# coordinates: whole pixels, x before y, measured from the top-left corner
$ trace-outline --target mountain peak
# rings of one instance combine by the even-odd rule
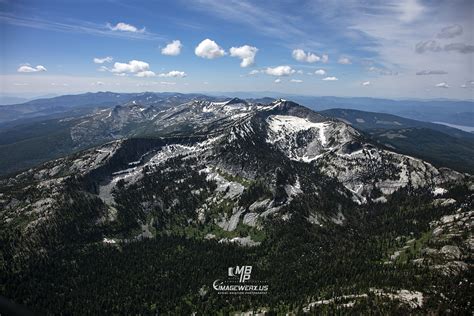
[[[235,97],[231,99],[225,103],[226,105],[239,104],[249,104],[246,101],[236,97]]]
[[[280,109],[288,109],[292,107],[300,107],[300,105],[292,101],[288,101],[288,100],[280,98],[280,99],[275,100],[270,104],[273,105]]]

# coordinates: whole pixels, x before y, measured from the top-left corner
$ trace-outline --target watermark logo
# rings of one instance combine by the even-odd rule
[[[228,275],[229,277],[233,277],[237,275],[240,275],[240,282],[243,283],[248,280],[250,280],[250,278],[252,270],[252,266],[237,266],[235,267],[229,267],[228,270]]]
[[[249,265],[245,265],[241,266],[228,267],[227,279],[223,280],[218,279],[213,282],[213,289],[219,293],[217,294],[232,294],[236,295],[245,294],[267,294],[269,287],[268,283],[265,281],[251,279],[253,267]]]

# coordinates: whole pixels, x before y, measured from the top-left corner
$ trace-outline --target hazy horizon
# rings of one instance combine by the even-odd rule
[[[282,96],[308,97],[323,98],[343,98],[347,99],[366,98],[399,101],[407,100],[420,101],[453,101],[474,102],[472,98],[461,99],[455,98],[442,98],[444,97],[436,98],[399,97],[381,97],[366,95],[357,96],[345,95],[303,94],[279,92],[280,91],[193,91],[185,92],[164,90],[162,91],[152,91],[148,90],[138,91],[130,91],[124,92],[120,90],[100,90],[96,91],[74,91],[63,93],[27,93],[0,94],[0,99],[5,98],[11,98],[24,99],[24,102],[40,99],[52,98],[67,95],[77,95],[89,93],[105,93],[109,92],[114,93],[136,94],[141,93],[171,93],[194,94],[200,94],[212,96],[232,97],[245,98],[264,98],[262,97],[278,98]],[[2,105],[7,105],[10,103],[5,103]]]

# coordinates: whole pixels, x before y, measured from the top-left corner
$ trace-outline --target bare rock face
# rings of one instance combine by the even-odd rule
[[[462,254],[460,249],[459,248],[459,247],[451,245],[446,245],[441,248],[440,253],[442,254],[448,259],[456,260],[461,259]]]

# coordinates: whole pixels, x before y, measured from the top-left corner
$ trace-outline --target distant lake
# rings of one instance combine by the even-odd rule
[[[451,127],[462,130],[468,132],[474,132],[474,127],[470,126],[458,125],[442,122],[432,122],[435,123],[445,125]]]

